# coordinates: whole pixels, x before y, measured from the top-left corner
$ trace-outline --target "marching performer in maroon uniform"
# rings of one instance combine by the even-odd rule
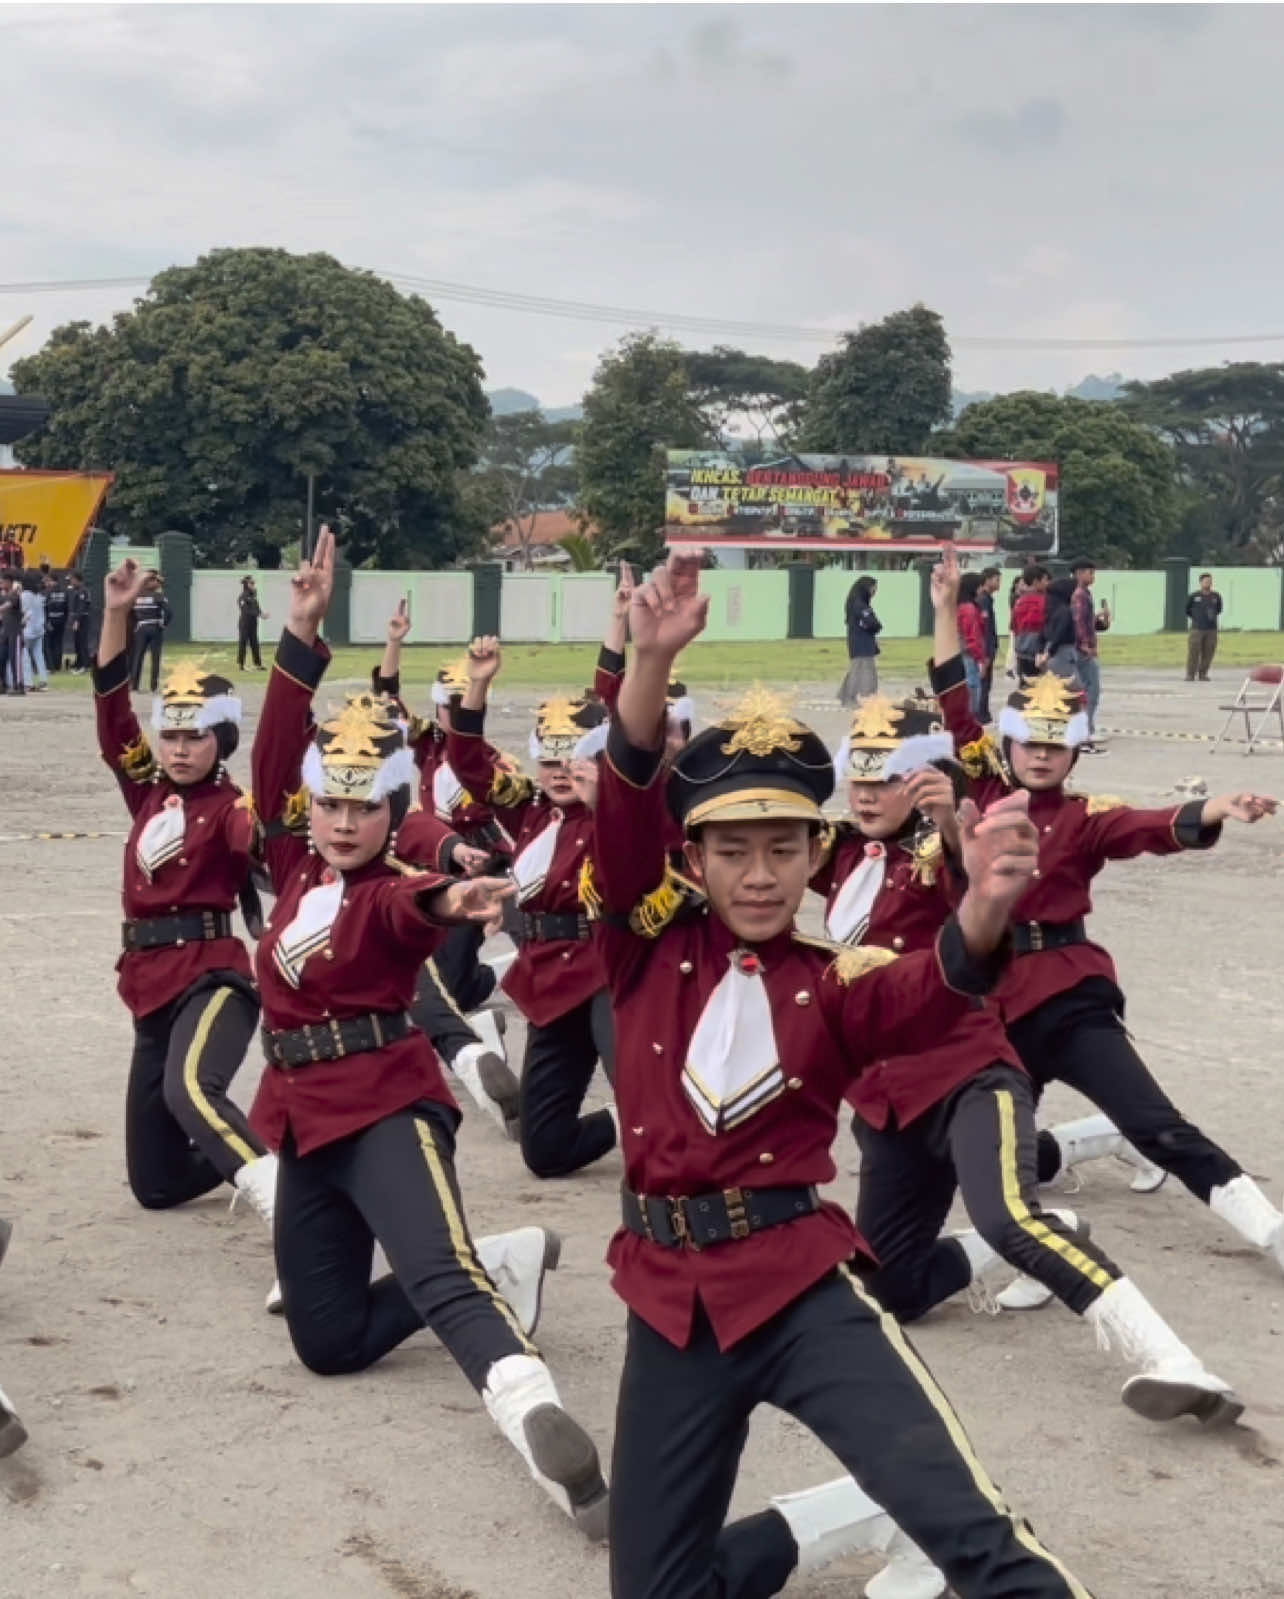
[[[1123,1025],[1124,999],[1111,955],[1087,935],[1092,880],[1109,861],[1213,847],[1226,820],[1253,823],[1277,811],[1276,800],[1246,792],[1152,810],[1135,809],[1120,800],[1066,793],[1064,785],[1090,732],[1081,692],[1049,672],[1018,688],[1000,715],[998,748],[969,711],[959,663],[954,615],[958,565],[951,549],[931,579],[936,620],[933,685],[977,797],[983,806],[1019,787],[1029,792],[1031,816],[1040,833],[1040,867],[1013,915],[1016,957],[997,994],[1009,1035],[1039,1090],[1057,1079],[1075,1088],[1105,1113],[1093,1134],[1080,1125],[1075,1137],[1043,1143],[1040,1176],[1049,1181],[1064,1150],[1079,1159],[1115,1152],[1124,1138],[1153,1164],[1173,1174],[1243,1237],[1284,1264],[1284,1217],[1236,1161],[1182,1116],[1139,1058]],[[1146,1331],[1134,1325],[1120,1284],[1098,1301],[1104,1319],[1115,1318],[1124,1341],[1145,1342]]]
[[[487,930],[480,924],[462,924],[450,930],[439,949],[420,972],[412,1015],[474,1102],[510,1139],[519,1137],[520,1086],[507,1061],[502,1013],[479,1009],[492,995],[497,980],[494,968],[479,958]],[[392,698],[406,723],[408,740],[420,775],[423,799],[430,811],[459,837],[451,861],[457,869],[508,871],[513,844],[488,807],[477,803],[457,779],[446,757],[446,729],[467,685],[466,662],[451,662],[439,669],[432,687],[434,718],[425,722],[410,714],[400,694],[400,650],[411,625],[407,603],[403,600],[388,621],[384,656],[372,675],[374,693]]]
[[[254,1031],[259,1011],[247,952],[232,928],[232,913],[250,870],[255,825],[249,799],[229,780],[223,763],[236,748],[241,709],[229,682],[188,661],[174,667],[152,708],[153,748],[131,709],[126,629],[134,602],[154,581],[130,559],[108,576],[94,683],[99,746],[132,816],[123,872],[124,948],[118,964],[120,994],[134,1016],[135,1044],[126,1099],[126,1162],[131,1190],[144,1208],[171,1208],[231,1182],[270,1223],[276,1164],[227,1093]]]
[[[281,1153],[274,1240],[284,1308],[295,1349],[307,1367],[323,1375],[362,1370],[428,1324],[444,1343],[536,1480],[590,1537],[605,1532],[606,1492],[593,1443],[562,1406],[551,1376],[516,1314],[487,1276],[466,1224],[452,1157],[458,1114],[431,1046],[407,1018],[418,970],[448,926],[461,919],[490,919],[509,890],[503,879],[454,880],[442,872],[406,866],[392,851],[394,833],[424,832],[420,815],[407,818],[414,767],[403,729],[372,696],[360,696],[316,728],[310,707],[330,654],[317,635],[332,590],[334,541],[323,528],[314,559],[294,577],[289,614],[270,679],[251,757],[277,903],[257,954],[268,1060],[253,1111],[254,1123]],[[376,1238],[385,1251],[394,1276],[369,1282]],[[311,845],[289,826],[306,814]],[[440,824],[428,823],[440,849],[450,841]],[[422,837],[407,854],[423,859]]]
[[[630,622],[635,650],[619,700],[597,796],[593,864],[603,914],[597,928],[619,1030],[617,1088],[627,1169],[623,1225],[609,1248],[615,1286],[630,1308],[615,1444],[611,1556],[614,1599],[756,1599],[780,1591],[790,1576],[865,1545],[883,1506],[945,1571],[962,1599],[1083,1595],[1087,1592],[1009,1511],[971,1449],[960,1423],[893,1318],[885,1313],[847,1266],[865,1248],[849,1217],[817,1193],[835,1174],[831,1153],[840,1102],[856,1075],[879,1056],[931,1046],[990,988],[1001,972],[1008,909],[1031,871],[1037,846],[1020,800],[979,823],[970,805],[962,816],[960,850],[970,886],[931,949],[899,958],[801,938],[793,923],[815,864],[821,805],[833,789],[833,763],[821,740],[761,691],[683,750],[666,784],[661,773],[666,690],[673,658],[705,625],[696,562],[677,557],[634,597]],[[855,1478],[776,1501],[771,1509],[723,1529],[750,1414],[767,1402],[804,1421],[839,1457]],[[687,861],[707,894],[707,908],[684,905],[669,876],[662,835],[667,793],[687,832]]]
[[[580,873],[589,851],[592,817],[572,778],[571,761],[600,746],[607,708],[589,697],[547,700],[538,707],[529,752],[537,764],[539,787],[512,773],[483,736],[489,686],[501,667],[501,652],[497,638],[476,639],[469,653],[470,682],[458,709],[452,711],[446,751],[452,768],[469,792],[482,795],[515,841],[512,872],[521,919],[521,939],[517,957],[501,985],[528,1020],[527,1041],[521,1079],[521,1148],[528,1170],[543,1178],[567,1175],[604,1156],[617,1142],[617,1122],[609,1110],[580,1113],[599,1058],[610,1076],[613,1069],[613,1040],[606,980],[579,896]]]

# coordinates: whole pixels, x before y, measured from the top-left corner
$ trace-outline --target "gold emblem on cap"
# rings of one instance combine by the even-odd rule
[[[883,695],[875,694],[867,697],[861,702],[853,715],[850,727],[850,739],[854,742],[881,747],[894,747],[900,740],[898,728],[905,718],[906,712]]]
[[[584,731],[575,720],[576,711],[580,708],[575,702],[565,698],[557,698],[542,703],[537,710],[537,732],[540,739],[577,737]]]
[[[321,725],[321,732],[327,736],[321,754],[325,764],[346,767],[378,767],[384,758],[377,744],[393,729],[377,712],[376,704],[368,694],[350,699],[334,718]]]
[[[1075,712],[1074,698],[1065,680],[1051,672],[1045,672],[1026,686],[1024,712],[1046,720],[1068,720]]]
[[[436,677],[446,689],[463,694],[467,690],[471,681],[469,671],[469,656],[466,654],[440,666]]]
[[[204,657],[179,661],[170,671],[162,690],[163,701],[177,703],[201,703],[206,697],[204,684],[208,675]]]
[[[732,709],[721,726],[733,736],[721,746],[722,753],[731,756],[743,751],[759,759],[780,750],[794,754],[802,748],[800,736],[808,730],[790,715],[785,700],[756,683]]]

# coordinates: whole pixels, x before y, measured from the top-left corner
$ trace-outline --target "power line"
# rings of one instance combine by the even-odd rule
[[[640,326],[657,326],[683,332],[801,343],[834,343],[842,329],[721,318],[696,314],[667,312],[540,296],[397,272],[378,273],[396,285],[427,293],[440,300],[576,321]],[[1125,350],[1233,346],[1284,342],[1284,332],[1214,336],[1170,336],[1114,338],[986,335],[951,335],[950,342],[956,348],[1023,351]],[[0,294],[34,294],[95,291],[147,287],[149,276],[0,283]]]

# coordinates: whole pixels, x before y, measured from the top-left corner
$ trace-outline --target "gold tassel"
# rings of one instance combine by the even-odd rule
[[[652,939],[658,936],[673,919],[685,901],[686,893],[680,881],[667,863],[664,876],[659,886],[644,897],[629,915],[629,928],[640,936]]]
[[[579,900],[590,920],[600,920],[603,910],[603,901],[596,886],[592,860],[586,857],[581,868],[578,881],[578,892]]]
[[[125,748],[119,758],[119,765],[126,776],[132,781],[138,783],[150,781],[157,772],[157,762],[145,735],[141,731],[136,741]]]
[[[898,956],[892,951],[878,946],[844,947],[836,953],[829,969],[841,985],[847,986],[857,979],[896,960]]]
[[[1007,779],[1000,750],[989,734],[983,734],[980,738],[962,747],[958,753],[959,761],[966,775],[971,779],[976,780],[986,776],[995,776]]]
[[[305,786],[288,796],[283,806],[281,819],[283,827],[294,836],[306,836],[309,817],[309,795]]]
[[[514,808],[530,800],[534,794],[534,784],[530,778],[519,772],[511,772],[496,767],[488,797],[488,803],[504,809]]]

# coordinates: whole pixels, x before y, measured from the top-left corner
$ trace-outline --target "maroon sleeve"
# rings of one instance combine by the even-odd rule
[[[401,949],[413,952],[419,960],[427,960],[455,924],[432,920],[427,904],[433,894],[455,880],[442,874],[406,869],[406,875],[380,883],[375,902],[377,915],[384,934]]]
[[[100,754],[114,775],[131,815],[136,814],[146,799],[150,781],[157,768],[154,754],[132,708],[128,659],[126,652],[122,651],[104,666],[94,665],[92,674],[97,732]]]
[[[410,865],[443,874],[451,873],[453,849],[463,841],[458,833],[432,813],[421,808],[410,812],[397,830],[396,857]]]
[[[266,860],[276,891],[307,849],[305,840],[287,829],[287,811],[290,800],[302,789],[302,760],[314,730],[312,700],[330,659],[328,647],[319,639],[310,647],[287,629],[281,634],[251,752],[252,788],[256,810],[264,831]]]
[[[1093,814],[1089,800],[1084,820],[1084,838],[1087,849],[1096,863],[1134,858],[1143,854],[1167,855],[1186,850],[1210,849],[1219,840],[1222,829],[1220,823],[1206,828],[1202,822],[1203,801],[1196,800],[1178,807],[1145,810],[1117,804]]]
[[[612,650],[604,644],[600,648],[595,670],[593,687],[595,693],[607,707],[613,716],[619,697],[625,668],[625,657],[622,653]]]
[[[507,770],[498,752],[484,738],[485,713],[460,707],[452,713],[450,726],[447,733],[446,756],[459,781],[477,803],[492,809],[499,820],[515,834],[533,797],[533,790],[529,780],[516,776]]]

